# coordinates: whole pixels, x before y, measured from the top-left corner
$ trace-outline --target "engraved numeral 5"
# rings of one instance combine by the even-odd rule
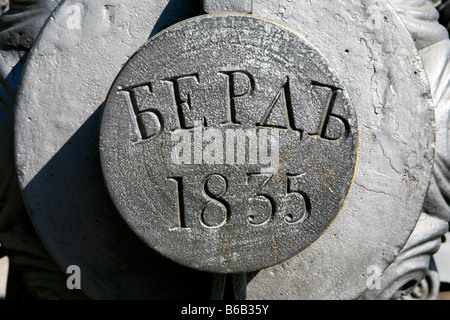
[[[283,207],[283,211],[285,214],[284,220],[290,224],[294,224],[301,223],[309,217],[311,210],[311,205],[310,200],[307,194],[301,191],[292,189],[292,180],[297,176],[288,176],[286,180],[286,196],[282,199]]]

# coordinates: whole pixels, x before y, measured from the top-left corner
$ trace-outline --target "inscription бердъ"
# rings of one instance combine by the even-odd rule
[[[106,101],[102,117],[100,149],[105,180],[113,200],[124,219],[141,238],[154,249],[183,264],[209,271],[246,271],[281,262],[317,239],[339,212],[350,189],[357,161],[358,134],[356,116],[345,88],[321,54],[296,33],[272,22],[238,14],[207,15],[188,20],[157,35],[132,57],[119,74]]]
[[[322,112],[322,116],[316,119],[306,117],[305,121],[313,121],[312,125],[303,125],[294,114],[294,108],[292,104],[291,87],[288,75],[286,80],[259,121],[253,123],[253,127],[286,129],[296,131],[302,141],[303,127],[315,128],[314,132],[308,132],[308,135],[315,136],[327,140],[339,140],[349,133],[350,125],[345,117],[332,112],[333,106],[340,89],[331,85],[324,84],[311,80],[309,91],[322,91],[324,98]],[[176,103],[176,116],[177,120],[170,129],[174,134],[181,135],[176,129],[188,130],[197,128],[199,123],[207,127],[210,119],[204,115],[208,108],[204,103],[204,99],[215,98],[212,94],[199,87],[199,74],[191,76],[184,76],[176,77],[170,81],[160,80],[161,84],[170,82],[171,92]],[[128,98],[135,124],[136,135],[132,142],[141,142],[157,136],[163,129],[163,117],[158,109],[145,107],[152,100],[157,99],[151,88],[151,83],[119,89],[118,93],[125,94]],[[239,115],[236,106],[239,99],[251,97],[251,93],[254,91],[255,81],[249,72],[235,71],[233,72],[218,72],[217,75],[228,74],[227,84],[218,90],[229,91],[229,95],[223,95],[224,100],[222,106],[224,110],[219,114],[226,115],[220,125],[239,125],[243,123],[238,121]],[[244,87],[244,93],[236,93],[238,85],[233,78],[244,75],[246,79]],[[337,132],[330,134],[330,121],[336,121]],[[203,95],[197,104],[191,100],[197,95]],[[217,79],[208,79],[205,83],[217,82]],[[188,80],[184,85],[180,85],[181,80]],[[214,125],[218,123],[218,118],[213,118]],[[245,125],[252,125],[248,120]]]
[[[189,76],[176,77],[170,81],[177,110],[178,126],[171,129],[172,134],[171,141],[179,142],[173,146],[171,154],[172,161],[176,164],[226,164],[230,165],[239,164],[269,165],[261,168],[260,174],[267,173],[275,174],[278,169],[279,161],[279,130],[268,131],[275,128],[296,131],[301,142],[304,131],[296,128],[294,110],[292,105],[289,80],[285,82],[274,98],[260,122],[254,124],[253,129],[229,128],[221,130],[216,128],[208,129],[206,118],[201,121],[194,121],[194,126],[187,126],[187,116],[192,108],[191,95],[185,92],[190,92],[195,96],[195,89],[198,85],[199,74]],[[136,142],[142,142],[156,137],[162,130],[163,119],[159,111],[142,108],[137,98],[137,91],[141,90],[146,95],[151,95],[151,83],[132,87],[119,92],[126,93],[129,98],[130,110],[135,118]],[[316,88],[328,89],[322,116],[315,132],[308,135],[331,141],[343,139],[349,132],[349,122],[343,117],[332,113],[333,104],[340,89],[311,81],[312,91]],[[250,73],[243,71],[219,72],[218,74],[226,74],[228,86],[222,89],[231,93],[227,98],[227,117],[221,125],[239,125],[236,113],[236,100],[249,95],[254,90],[255,82],[253,77]],[[200,217],[203,227],[222,227],[226,222],[229,214],[226,202],[208,194],[208,189],[203,189],[207,201],[202,209]],[[286,191],[282,194],[296,196],[300,211],[299,218],[294,219],[292,214],[288,214],[289,223],[301,221],[308,216],[310,201],[307,195],[300,191],[289,191],[288,186],[295,175],[285,178]],[[179,228],[185,228],[184,215],[184,198],[182,192],[182,177],[169,177],[177,182],[179,222]],[[261,193],[257,195],[259,201],[265,201],[268,212],[266,222],[275,215],[277,206],[274,202],[274,198]],[[216,210],[223,212],[221,222],[217,224],[207,223],[205,219],[206,213],[212,207],[212,203],[216,204]],[[330,118],[335,118],[340,127],[336,136],[332,137],[326,134]],[[241,93],[236,93],[235,77],[241,77],[245,84],[244,89]],[[284,118],[272,120],[268,126],[270,116],[278,108],[282,108]],[[191,79],[190,83],[195,83],[194,87],[187,86],[184,93],[181,89],[179,79]],[[255,216],[251,214],[247,218],[250,225],[258,225],[263,223],[251,223]],[[266,183],[271,177],[267,175]],[[140,99],[152,98],[147,96]],[[148,117],[146,122],[143,117]],[[225,193],[225,188],[221,195]]]

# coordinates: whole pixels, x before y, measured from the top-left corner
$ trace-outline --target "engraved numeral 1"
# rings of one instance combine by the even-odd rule
[[[181,177],[172,177],[167,179],[175,182],[176,193],[177,199],[176,204],[177,202],[177,225],[172,229],[182,229],[187,228],[186,225],[185,216],[184,199],[183,182],[183,178]]]
[[[311,211],[311,203],[307,194],[299,190],[292,188],[292,180],[300,176],[287,176],[284,183],[284,196],[278,200],[274,197],[262,191],[262,190],[274,175],[268,174],[247,174],[247,183],[252,184],[256,183],[261,185],[252,196],[247,199],[250,211],[246,219],[249,224],[255,227],[264,225],[271,222],[279,214],[283,214],[284,223],[292,224],[298,224],[309,218]],[[197,223],[193,224],[202,226],[205,228],[212,229],[222,227],[229,223],[231,212],[229,204],[223,198],[227,191],[228,187],[226,178],[218,174],[214,174],[207,177],[203,182],[203,195],[206,200],[202,205],[200,212],[195,214]],[[175,183],[177,210],[176,226],[170,229],[174,230],[191,228],[186,223],[184,197],[183,178],[179,177],[171,177],[167,179]]]
[[[200,214],[200,221],[203,226],[207,228],[218,228],[228,223],[230,211],[228,204],[222,197],[227,192],[227,182],[225,178],[220,175],[211,175],[204,181],[203,186],[204,197],[208,200],[202,206]],[[188,229],[186,222],[184,199],[184,194],[183,177],[169,177],[168,180],[174,182],[177,196],[177,221],[176,226],[171,229]]]

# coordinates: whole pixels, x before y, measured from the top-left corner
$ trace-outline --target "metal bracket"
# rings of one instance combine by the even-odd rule
[[[202,0],[202,8],[203,12],[208,13],[234,12],[252,14],[252,0],[230,0],[226,1],[222,0]]]

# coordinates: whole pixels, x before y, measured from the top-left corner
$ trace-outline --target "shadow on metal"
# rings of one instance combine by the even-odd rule
[[[44,167],[39,172],[23,190],[27,197],[36,197],[41,189],[52,190],[51,199],[40,199],[39,201],[51,201],[57,199],[51,207],[54,213],[48,216],[65,214],[64,208],[69,207],[76,208],[76,215],[62,218],[68,223],[61,225],[58,220],[40,224],[39,234],[54,235],[52,243],[44,243],[56,256],[65,258],[59,262],[63,271],[72,264],[80,267],[82,288],[89,297],[103,299],[209,299],[211,280],[211,275],[183,267],[163,257],[148,247],[136,237],[121,219],[110,199],[101,174],[98,150],[98,125],[102,107],[101,105]],[[78,247],[68,247],[60,243],[70,238],[70,243],[78,243]],[[39,218],[30,212],[33,219]],[[82,256],[82,260],[72,260]],[[57,250],[66,250],[56,254]]]

